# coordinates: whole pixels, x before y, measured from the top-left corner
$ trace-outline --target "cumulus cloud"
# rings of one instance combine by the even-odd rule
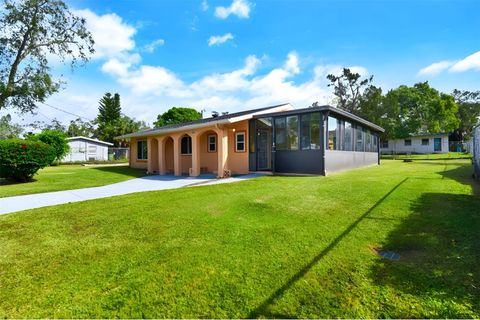
[[[445,60],[446,61],[442,61],[434,63],[430,65],[419,70],[418,75],[421,76],[436,75],[446,70],[451,67],[454,63],[453,61],[449,61]]]
[[[124,22],[122,18],[114,13],[102,15],[98,15],[88,9],[84,9],[82,10],[75,10],[74,13],[86,19],[87,28],[90,31],[95,42],[95,53],[93,57],[94,59],[115,57],[135,48],[135,42],[133,38],[137,30],[132,26]]]
[[[430,65],[419,70],[417,75],[422,76],[432,76],[437,75],[445,71],[458,73],[459,72],[464,72],[472,70],[475,71],[480,71],[480,51],[478,51],[464,58],[459,60],[453,61],[446,60],[434,63]]]
[[[227,34],[220,36],[211,36],[208,41],[208,45],[210,46],[219,45],[224,43],[230,40],[234,39],[234,37],[231,33],[227,33]]]
[[[165,44],[165,40],[163,39],[157,39],[143,46],[142,51],[149,53],[153,53],[157,47],[162,46]]]
[[[235,15],[240,18],[249,18],[249,16],[252,4],[245,0],[234,0],[231,4],[230,6],[226,7],[220,6],[215,8],[215,16],[221,19],[225,19],[229,17],[231,15]]]

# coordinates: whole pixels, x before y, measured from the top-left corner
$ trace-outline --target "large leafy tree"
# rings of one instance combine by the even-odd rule
[[[66,133],[70,137],[81,136],[90,137],[94,135],[94,128],[92,123],[88,121],[84,121],[80,118],[78,118],[74,120],[71,120]]]
[[[174,124],[182,123],[197,120],[202,118],[202,114],[196,110],[192,108],[172,107],[164,113],[158,115],[157,119],[154,123],[154,127],[159,127]]]
[[[359,114],[360,104],[361,98],[364,90],[370,86],[373,80],[373,75],[366,79],[361,79],[361,74],[353,72],[347,68],[343,68],[341,75],[337,76],[333,74],[327,75],[327,78],[330,82],[329,86],[334,87],[334,92],[337,102],[337,107],[354,114]]]
[[[8,113],[7,115],[0,117],[0,140],[11,139],[18,139],[23,132],[24,130],[22,126],[18,124],[12,123],[11,118],[11,117]]]
[[[31,135],[27,138],[30,140],[40,141],[46,144],[51,146],[54,150],[55,156],[55,161],[61,161],[63,157],[67,154],[69,150],[69,146],[66,134],[64,132],[57,130],[45,129],[40,133],[33,135]]]
[[[453,95],[458,106],[458,110],[457,115],[460,121],[459,127],[457,128],[455,132],[460,140],[467,140],[471,138],[472,134],[473,127],[479,123],[480,115],[480,91],[461,91],[456,89],[453,91]]]
[[[42,102],[49,96],[59,90],[61,82],[54,79],[49,69],[49,59],[56,58],[63,62],[70,61],[73,68],[80,63],[86,62],[94,51],[93,47],[94,43],[91,35],[86,28],[86,20],[73,14],[62,0],[3,0],[0,6],[0,110],[10,106],[16,108],[21,112],[34,111],[37,102]]]

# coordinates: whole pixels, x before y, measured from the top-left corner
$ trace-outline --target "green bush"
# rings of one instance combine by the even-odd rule
[[[57,130],[45,129],[40,133],[33,135],[27,139],[35,141],[40,141],[49,145],[53,148],[55,153],[55,157],[53,161],[60,162],[63,158],[69,151],[69,146],[66,134],[61,131]]]
[[[13,179],[24,182],[30,180],[38,170],[47,166],[55,160],[55,152],[54,148],[40,141],[24,140],[4,140],[0,142],[0,177],[2,178]]]

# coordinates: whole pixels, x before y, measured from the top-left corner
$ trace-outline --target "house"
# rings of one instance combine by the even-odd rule
[[[382,128],[345,111],[329,106],[321,106],[295,110],[289,103],[275,106],[222,115],[180,124],[166,126],[125,135],[116,139],[130,139],[130,166],[136,168],[144,168],[151,173],[197,176],[205,172],[213,173],[220,177],[257,171],[270,171],[276,173],[315,174],[325,175],[332,172],[379,163],[378,134],[384,132]]]
[[[449,153],[449,135],[445,133],[441,134],[433,134],[413,135],[403,139],[397,139],[381,141],[380,144],[380,152],[383,154],[420,154],[443,153]]]
[[[70,148],[69,152],[62,160],[62,162],[90,161],[104,161],[108,160],[108,147],[114,145],[111,143],[81,136],[76,137],[67,138]]]
[[[477,125],[473,130],[473,138],[472,145],[473,157],[472,159],[474,167],[474,176],[476,179],[480,179],[480,125]]]

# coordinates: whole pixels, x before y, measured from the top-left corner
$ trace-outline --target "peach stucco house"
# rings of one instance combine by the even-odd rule
[[[117,138],[130,140],[130,167],[146,169],[151,174],[166,174],[198,176],[202,173],[212,173],[219,177],[248,173],[254,171],[270,171],[276,173],[326,174],[330,172],[379,163],[378,134],[384,130],[374,124],[342,110],[328,106],[294,109],[291,104],[285,104],[233,113],[180,124],[166,126],[124,135]]]

